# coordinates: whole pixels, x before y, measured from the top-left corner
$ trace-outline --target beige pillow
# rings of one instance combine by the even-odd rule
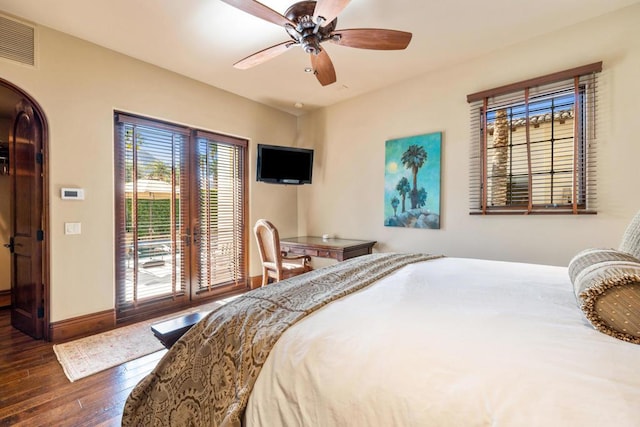
[[[638,212],[632,220],[628,226],[624,234],[619,250],[630,254],[640,259],[640,212]]]
[[[588,249],[576,255],[569,264],[569,273],[579,305],[589,322],[598,330],[619,339],[633,343],[640,344],[640,260],[627,253],[611,249]]]
[[[584,274],[585,269],[589,269],[596,265],[611,263],[624,262],[640,262],[637,258],[630,254],[619,250],[608,248],[590,248],[582,251],[575,255],[569,264],[568,270],[571,281],[574,285],[574,289],[577,295],[577,289],[575,289],[576,280],[577,276]]]

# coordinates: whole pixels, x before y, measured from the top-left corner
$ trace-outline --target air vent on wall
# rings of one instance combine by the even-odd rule
[[[35,66],[35,27],[9,18],[5,16],[0,15],[0,57],[21,63],[26,65]]]

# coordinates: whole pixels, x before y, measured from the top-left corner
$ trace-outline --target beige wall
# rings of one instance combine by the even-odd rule
[[[114,252],[113,109],[137,113],[199,128],[247,138],[250,142],[250,225],[259,217],[268,217],[287,235],[295,234],[297,223],[297,188],[255,183],[255,149],[257,143],[292,145],[296,143],[296,120],[293,116],[99,47],[46,28],[39,28],[39,67],[35,69],[0,60],[0,76],[18,86],[35,98],[44,110],[49,126],[51,221],[50,239],[51,255],[51,322],[114,308]],[[60,187],[83,187],[86,193],[84,201],[62,201],[59,196]],[[82,234],[68,236],[63,234],[65,222],[82,222]],[[251,235],[251,275],[260,274],[257,250]]]
[[[638,110],[640,54],[640,4],[625,10],[514,46],[457,66],[437,71],[308,115],[299,120],[298,126],[306,144],[317,148],[313,185],[300,189],[299,206],[299,231],[314,234],[329,233],[344,237],[378,240],[377,251],[422,251],[456,256],[565,265],[578,250],[588,247],[617,247],[627,222],[640,207],[640,192],[636,185],[640,180],[640,154]],[[600,129],[599,156],[599,208],[597,216],[472,216],[468,215],[469,113],[466,94],[590,63],[604,61],[603,88],[609,92],[603,100],[604,124]],[[441,230],[407,229],[383,227],[384,145],[387,139],[443,131]]]

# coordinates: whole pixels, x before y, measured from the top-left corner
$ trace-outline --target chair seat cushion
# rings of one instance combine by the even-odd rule
[[[282,264],[282,268],[285,270],[289,271],[300,270],[304,270],[306,267],[304,265],[297,263],[299,264],[293,263],[283,262]]]
[[[282,269],[289,272],[294,271],[303,271],[308,267],[306,267],[300,263],[296,263],[284,262],[282,264]],[[276,264],[272,262],[264,262],[263,265],[266,268],[270,270],[276,270]]]

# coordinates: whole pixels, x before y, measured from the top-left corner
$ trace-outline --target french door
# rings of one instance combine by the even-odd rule
[[[235,138],[116,112],[115,116],[116,260],[116,310],[118,319],[125,319],[139,314],[161,310],[170,306],[185,306],[198,299],[211,297],[246,288],[247,282],[246,179],[247,141]]]

